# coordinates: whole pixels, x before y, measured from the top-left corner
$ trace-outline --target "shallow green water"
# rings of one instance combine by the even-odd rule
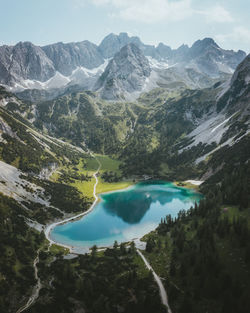
[[[115,240],[122,242],[141,237],[145,234],[155,229],[163,217],[169,214],[173,217],[177,216],[178,212],[183,209],[186,210],[192,205],[200,200],[201,195],[192,190],[177,187],[168,182],[154,182],[141,183],[133,186],[125,190],[108,193],[101,195],[101,200],[90,213],[79,220],[62,225],[56,226],[51,233],[51,237],[54,241],[76,247],[90,247],[96,244],[98,246],[109,246],[113,244]]]

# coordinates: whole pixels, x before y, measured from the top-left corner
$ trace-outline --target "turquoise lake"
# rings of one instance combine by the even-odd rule
[[[111,246],[116,239],[119,243],[142,237],[142,236],[156,228],[160,222],[162,218],[169,214],[174,218],[180,210],[186,210],[200,200],[202,196],[193,190],[177,187],[171,183],[159,181],[153,182],[152,181],[137,184],[127,189],[108,193],[100,195],[101,200],[90,213],[78,220],[61,225],[56,226],[52,231],[50,235],[53,241],[60,243],[77,247],[92,247],[93,245],[102,246]]]

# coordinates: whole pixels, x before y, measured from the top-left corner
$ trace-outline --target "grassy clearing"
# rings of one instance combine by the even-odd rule
[[[97,194],[117,190],[124,189],[134,184],[132,181],[125,181],[111,182],[113,183],[106,182],[100,177],[103,172],[110,171],[117,173],[118,176],[121,176],[121,172],[119,168],[121,162],[110,157],[106,155],[96,155],[96,158],[100,161],[101,165],[99,180],[97,187]],[[96,159],[91,157],[87,157],[80,160],[79,164],[75,166],[65,167],[60,167],[51,177],[51,181],[58,181],[60,175],[60,171],[64,170],[69,172],[76,168],[78,174],[82,174],[86,175],[91,176],[97,171],[99,165]],[[93,176],[89,181],[83,181],[75,179],[74,181],[69,184],[75,187],[85,196],[89,198],[93,199],[93,192],[94,186],[96,181]]]
[[[113,159],[108,156],[102,155],[96,155],[97,159],[100,161],[101,165],[100,173],[107,171],[116,172],[119,176],[121,173],[119,169],[120,161]],[[97,187],[97,193],[99,194],[105,192],[117,190],[126,188],[133,184],[131,181],[127,182],[122,182],[124,181],[119,182],[111,183],[106,182],[99,177],[99,181]],[[88,158],[81,161],[77,166],[80,173],[91,175],[98,169],[98,162],[93,158]],[[94,177],[89,181],[83,181],[83,182],[76,180],[72,185],[76,187],[79,191],[89,198],[93,198],[93,190],[95,182]]]
[[[99,176],[99,182],[97,186],[97,192],[98,194],[106,192],[124,189],[134,184],[132,181],[127,181],[111,182],[113,183],[106,182],[101,178]],[[105,155],[96,155],[102,166],[101,165],[100,173],[102,173],[106,171],[111,171],[115,173],[119,176],[121,175],[121,172],[119,168],[121,162],[110,157]]]
[[[119,160],[116,160],[106,155],[96,155],[97,158],[102,165],[101,168],[100,172],[111,171],[117,173],[119,175],[121,175],[121,171],[120,171],[119,167],[121,163]]]
[[[80,162],[77,166],[77,167],[82,173],[86,173],[87,172],[93,174],[98,168],[98,163],[95,158],[89,157],[90,158],[83,159],[82,158]]]
[[[97,186],[97,194],[103,193],[106,192],[118,190],[127,188],[132,185],[135,184],[131,181],[124,181],[111,183],[105,182],[101,179],[99,177],[99,182]]]
[[[95,182],[95,180],[93,177],[90,181],[86,181],[80,182],[82,181],[77,180],[73,183],[71,185],[75,187],[85,196],[89,198],[93,198],[93,190]]]
[[[124,189],[132,185],[134,183],[131,181],[127,181],[111,182],[113,183],[106,182],[100,177],[99,176],[99,181],[97,187],[97,192],[98,194],[106,192]],[[121,175],[121,172],[119,168],[121,162],[110,157],[105,155],[96,155],[97,158],[100,162],[102,166],[101,165],[100,173],[102,173],[106,171],[111,171],[115,173],[117,173],[117,175]]]

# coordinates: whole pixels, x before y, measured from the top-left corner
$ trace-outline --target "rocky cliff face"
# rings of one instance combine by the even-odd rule
[[[182,63],[183,62],[187,62],[187,66],[196,67],[199,71],[204,73],[210,76],[219,76],[220,72],[229,73],[233,73],[237,65],[243,60],[246,55],[245,52],[241,51],[235,52],[231,50],[225,50],[221,48],[215,43],[213,39],[209,38],[204,38],[206,39],[196,41],[184,56]]]
[[[99,49],[104,58],[110,58],[114,56],[117,52],[121,50],[121,48],[130,43],[131,42],[131,38],[129,37],[127,33],[121,33],[118,35],[111,33],[103,39],[99,47]]]
[[[135,36],[129,37],[127,33],[121,33],[118,35],[116,35],[112,33],[105,37],[101,43],[99,47],[99,49],[102,55],[106,58],[111,58],[125,46],[131,43],[135,44],[138,48],[140,48],[145,56],[150,56],[157,59],[158,60],[162,58],[166,58],[169,54],[169,51],[165,51],[170,47],[161,44],[156,48],[155,46],[151,45],[147,45],[141,42],[140,38]]]
[[[12,47],[4,46],[0,48],[0,70],[1,68],[0,81],[1,83],[9,85],[19,83],[20,80],[25,79],[45,81],[52,77],[55,73],[55,69],[52,61],[49,59],[41,48],[36,46],[29,42],[21,42],[16,45]]]
[[[98,50],[98,47],[94,44],[88,41],[84,41],[82,42],[65,44],[60,42],[55,44],[49,45],[42,48],[43,50],[53,63],[57,71],[66,76],[71,75],[73,70],[74,70],[78,67],[84,67],[88,69],[92,69],[97,67],[101,65],[104,61],[103,57]]]
[[[170,88],[202,88],[212,86],[216,81],[229,79],[236,67],[245,58],[245,52],[241,51],[223,50],[210,38],[196,41],[192,46],[183,45],[176,49],[172,49],[161,42],[157,47],[143,44],[139,37],[129,37],[127,33],[120,33],[119,35],[111,34],[104,38],[99,46],[87,41],[66,44],[60,43],[39,47],[27,42],[21,42],[14,46],[0,46],[0,83],[8,87],[15,92],[27,89],[34,89],[47,90],[67,88],[75,84],[84,90],[94,90],[102,88],[101,96],[110,99],[126,96],[131,92],[143,90],[143,84],[149,75],[144,72],[145,67],[138,64],[149,65],[152,74],[147,82],[146,92],[156,87]],[[123,48],[129,45],[135,45],[141,52],[134,54],[134,62],[132,62],[132,54],[128,59],[124,54]],[[108,61],[113,58],[107,67]],[[130,73],[126,72],[129,68]]]
[[[237,112],[241,111],[243,118],[247,115],[249,116],[250,104],[250,53],[238,66],[235,71],[229,84],[225,85],[223,91],[219,97],[217,107],[218,111],[222,110],[225,108],[231,113]],[[249,122],[247,119],[246,121],[248,124]]]
[[[128,93],[130,94],[137,91],[141,91],[145,82],[146,78],[149,77],[151,71],[149,63],[147,59],[139,48],[135,44],[131,43],[123,47],[114,57],[109,63],[106,69],[97,82],[95,89],[100,91],[101,96],[105,99],[109,100],[120,99],[125,98]]]
[[[237,81],[238,82],[244,86],[245,84],[245,86],[250,84],[250,54],[247,55],[247,56],[238,66],[232,77],[231,82],[231,88],[232,86],[233,88]]]

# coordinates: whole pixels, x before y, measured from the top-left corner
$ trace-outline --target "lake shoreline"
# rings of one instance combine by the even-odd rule
[[[46,226],[44,231],[46,239],[48,240],[50,244],[54,244],[64,248],[69,249],[69,252],[73,254],[85,254],[83,253],[75,252],[74,249],[77,250],[80,248],[78,247],[61,243],[56,241],[51,238],[51,233],[56,226],[66,224],[64,223],[73,222],[79,219],[92,212],[96,205],[101,201],[102,201],[101,196],[101,195],[111,193],[120,192],[125,191],[131,188],[137,184],[136,182],[125,188],[121,189],[114,190],[97,193],[96,190],[97,185],[99,182],[97,174],[99,173],[99,169],[92,175],[95,177],[96,181],[94,188],[93,194],[95,199],[88,210],[84,212],[72,216],[62,220],[54,221],[54,222],[47,225]],[[112,247],[112,245],[104,248]],[[100,249],[102,248],[103,249],[104,247],[100,247]],[[138,238],[135,240],[139,240]]]
[[[99,166],[95,173],[93,175],[96,181],[94,186],[93,193],[94,199],[95,199],[88,210],[77,215],[57,222],[52,223],[46,226],[45,231],[44,231],[46,239],[48,240],[50,244],[55,244],[64,248],[69,249],[70,253],[74,253],[73,251],[74,247],[56,242],[50,236],[53,229],[57,226],[74,220],[84,216],[90,213],[93,209],[98,201],[99,198],[96,193],[96,188],[98,184],[99,181],[97,176],[99,172],[101,167],[101,164],[98,159],[97,161]]]
[[[92,246],[96,244],[99,248],[104,249],[112,247],[115,240],[121,243],[122,242],[133,241],[139,243],[141,246],[142,242],[141,239],[144,235],[153,230],[148,228],[150,223],[158,224],[160,220],[158,215],[157,220],[145,220],[143,225],[146,233],[142,233],[142,231],[138,230],[133,230],[135,237],[131,238],[127,237],[127,232],[123,239],[123,231],[126,231],[126,227],[120,229],[121,238],[109,236],[93,240],[93,245],[91,243],[93,239],[88,239],[88,237],[82,237],[70,240],[70,237],[65,237],[66,240],[64,240],[63,236],[56,238],[56,232],[55,237],[51,237],[51,233],[55,227],[61,225],[66,224],[70,222],[74,222],[78,219],[80,219],[85,216],[89,213],[91,213],[98,203],[103,200],[101,195],[109,194],[122,193],[131,190],[136,189],[135,186],[141,184],[143,187],[145,182],[141,181],[136,184],[127,187],[127,188],[111,191],[109,191],[97,194],[95,189],[95,200],[87,211],[84,212],[60,221],[55,222],[47,226],[45,235],[49,242],[65,248],[69,249],[71,253],[79,254],[83,254],[89,252]],[[176,187],[173,182],[159,180],[152,180],[151,184],[160,185],[169,184],[169,186]],[[168,211],[169,209],[173,210],[171,214],[177,214],[179,209],[174,207],[171,209],[168,205]],[[96,182],[95,187],[96,187],[98,182],[97,173],[95,173]],[[144,186],[150,185],[150,181],[146,181]],[[187,189],[182,187],[176,186],[180,189]],[[195,190],[193,190],[195,194],[199,193]],[[151,189],[149,186],[149,193]],[[104,240],[102,243],[102,238]]]
[[[61,225],[78,220],[92,212],[96,205],[101,201],[102,201],[101,196],[101,195],[113,193],[126,191],[133,188],[137,183],[134,184],[129,186],[125,188],[116,190],[103,192],[101,193],[97,193],[95,194],[97,198],[92,204],[90,208],[86,211],[65,219],[56,221],[46,226],[45,230],[44,231],[46,239],[48,240],[50,244],[54,244],[60,246],[64,248],[69,249],[69,252],[73,254],[85,254],[73,251],[76,250],[80,249],[80,247],[64,244],[61,243],[56,241],[51,238],[51,233],[55,227]],[[109,245],[111,246],[100,247],[97,249],[103,249],[110,248],[114,245]],[[134,239],[140,241],[140,239],[138,238]]]

